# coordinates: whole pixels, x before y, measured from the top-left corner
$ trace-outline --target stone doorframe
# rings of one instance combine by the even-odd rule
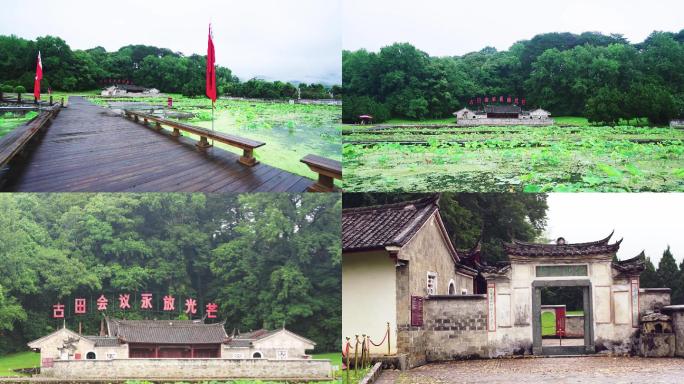
[[[593,311],[592,288],[590,280],[586,279],[576,279],[572,280],[536,280],[532,282],[533,294],[532,300],[533,328],[533,355],[551,354],[553,355],[574,354],[590,354],[595,352],[594,330],[593,323]],[[578,287],[583,287],[584,335],[584,346],[574,346],[542,347],[541,324],[541,289],[545,287]]]

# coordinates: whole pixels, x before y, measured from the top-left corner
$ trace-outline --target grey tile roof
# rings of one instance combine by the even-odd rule
[[[591,242],[569,244],[549,244],[531,243],[514,240],[512,243],[504,243],[504,249],[508,255],[523,256],[555,256],[588,255],[608,254],[617,252],[622,241],[622,239],[612,244],[608,243],[613,234],[612,232],[609,236],[603,239]]]
[[[404,246],[438,208],[439,195],[433,195],[426,198],[417,200],[379,206],[344,209],[342,215],[342,243],[344,251],[357,251],[379,249],[389,246]]]
[[[85,338],[94,342],[96,347],[115,347],[120,345],[120,344],[119,340],[115,337],[101,336],[84,336]]]
[[[256,331],[244,333],[236,335],[228,341],[228,345],[232,347],[247,347],[251,346],[252,342],[266,337],[271,335],[280,331],[281,330],[273,330],[269,331],[265,329],[261,329]]]
[[[110,336],[118,338],[127,343],[179,344],[207,344],[224,343],[228,338],[223,323],[205,324],[200,322],[168,320],[129,320],[107,319]]]

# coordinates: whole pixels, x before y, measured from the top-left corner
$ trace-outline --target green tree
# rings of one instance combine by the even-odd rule
[[[670,288],[674,291],[677,287],[677,282],[679,274],[679,270],[674,258],[670,250],[669,245],[665,251],[664,251],[661,259],[659,263],[657,273],[660,284],[664,287]]]
[[[655,288],[662,287],[658,274],[654,265],[649,257],[645,257],[645,267],[644,271],[640,274],[640,286],[644,288]]]

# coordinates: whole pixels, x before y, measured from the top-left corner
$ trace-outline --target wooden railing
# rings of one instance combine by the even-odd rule
[[[56,105],[46,108],[40,111],[39,115],[25,124],[16,128],[1,138],[0,139],[0,168],[5,168],[16,156],[24,150],[27,145],[36,134],[49,125],[59,112],[61,107],[60,105]]]
[[[173,129],[171,136],[176,137],[180,137],[180,131],[184,131],[199,136],[200,138],[196,145],[197,148],[203,151],[212,146],[208,140],[210,139],[239,148],[243,150],[243,154],[238,161],[243,164],[249,166],[253,166],[259,163],[254,156],[253,150],[266,144],[265,143],[220,132],[211,131],[207,129],[159,117],[152,115],[130,110],[124,110],[125,116],[132,119],[137,122],[142,122],[146,125],[154,121],[156,130],[161,130],[163,125],[167,126]]]

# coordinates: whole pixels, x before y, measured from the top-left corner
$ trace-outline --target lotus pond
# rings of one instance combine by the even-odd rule
[[[684,131],[668,128],[622,126],[610,127],[587,126],[515,127],[457,127],[453,125],[437,126],[404,126],[348,127],[344,129],[343,165],[345,174],[344,187],[346,191],[440,191],[491,192],[523,191],[527,192],[622,191],[684,191]]]
[[[313,154],[341,161],[342,144],[341,139],[341,106],[292,104],[285,102],[275,102],[252,100],[218,99],[214,113],[214,130],[264,142],[267,144],[255,151],[255,157],[264,163],[301,175],[312,178],[317,177],[299,160],[308,154]],[[177,95],[168,95],[173,97],[173,111],[193,113],[194,117],[181,121],[207,128],[212,128],[211,102],[206,98],[190,98]],[[165,97],[138,97],[112,98],[90,97],[91,102],[104,106],[119,102],[153,105],[163,107],[167,101]],[[242,150],[215,142],[217,147],[239,154]]]
[[[0,116],[0,137],[4,136],[15,128],[27,122],[37,116],[37,112],[31,111],[32,112],[18,114],[10,113],[5,113]]]

